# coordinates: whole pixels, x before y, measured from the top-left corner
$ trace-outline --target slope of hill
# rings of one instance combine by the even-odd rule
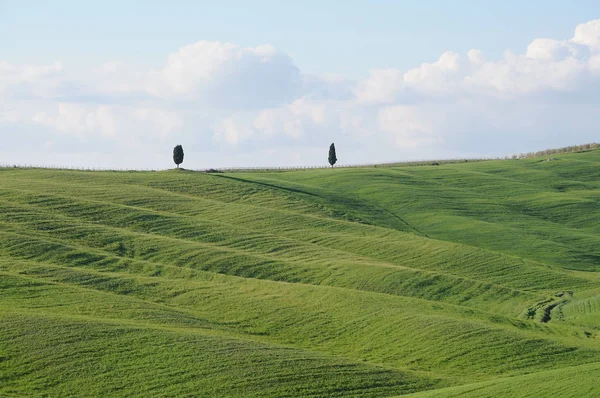
[[[595,372],[600,364],[600,191],[600,151],[560,155],[559,160],[529,159],[412,167],[404,166],[286,172],[209,174],[182,170],[161,172],[95,172],[23,169],[0,169],[0,395],[231,396],[395,396],[417,392],[417,396],[547,396],[550,391],[592,397],[598,388],[593,377],[575,375]]]

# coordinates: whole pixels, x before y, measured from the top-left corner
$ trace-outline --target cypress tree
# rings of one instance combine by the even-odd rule
[[[334,143],[330,144],[328,160],[331,166],[332,168],[337,161],[336,152],[336,151]]]
[[[173,151],[173,160],[177,167],[177,169],[182,162],[183,164],[184,157],[184,153],[183,149],[181,145],[176,145]]]

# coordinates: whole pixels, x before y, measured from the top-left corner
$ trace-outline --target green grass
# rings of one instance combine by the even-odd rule
[[[96,172],[0,168],[0,396],[272,396],[276,397],[357,396],[387,397],[414,393],[418,396],[597,396],[594,374],[600,364],[600,227],[600,150],[556,156],[560,160],[531,159],[442,164],[438,166],[399,166],[280,172],[210,174],[180,170],[160,172]]]
[[[507,397],[521,398],[558,396],[571,398],[590,397],[596,397],[600,395],[600,385],[597,380],[600,364],[593,364],[545,372],[505,379],[501,378],[488,382],[479,383],[413,394],[405,395],[403,397],[420,398],[484,398]]]

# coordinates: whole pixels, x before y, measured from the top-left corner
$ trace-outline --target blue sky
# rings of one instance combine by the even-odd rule
[[[145,64],[160,62],[166,54],[182,46],[200,40],[232,42],[246,47],[269,43],[291,54],[299,67],[309,73],[339,73],[358,78],[373,68],[410,68],[423,62],[434,61],[443,51],[465,52],[475,47],[493,56],[499,56],[506,50],[523,51],[531,38],[539,37],[568,38],[576,24],[600,17],[600,7],[596,1],[473,1],[339,1],[205,1],[103,1],[99,2],[4,0],[0,2],[0,46],[4,60],[20,63],[50,62],[58,58],[76,65],[116,59]]]
[[[170,167],[168,145],[181,143],[188,148],[187,167],[281,164],[315,164],[326,160],[319,149],[333,141],[342,149],[341,164],[435,157],[470,156],[498,156],[555,146],[584,143],[596,138],[593,128],[600,103],[594,90],[600,81],[600,7],[593,1],[515,1],[493,2],[469,1],[289,1],[232,1],[208,2],[159,1],[45,2],[0,0],[0,134],[10,146],[0,149],[0,164],[8,162],[154,168]],[[118,148],[139,148],[140,156],[125,160]],[[31,140],[31,145],[23,145],[22,139]]]

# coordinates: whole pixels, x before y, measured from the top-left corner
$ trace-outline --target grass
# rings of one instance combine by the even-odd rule
[[[420,398],[451,398],[455,397],[466,398],[485,398],[506,397],[525,398],[534,396],[545,397],[557,395],[563,397],[577,398],[584,397],[597,397],[600,393],[600,387],[597,382],[597,375],[600,368],[599,364],[592,364],[551,371],[535,373],[529,375],[504,379],[500,378],[492,381],[472,384],[462,386],[406,395],[403,397]]]
[[[33,169],[0,169],[0,395],[13,396],[307,396],[480,396],[596,396],[597,386],[592,376],[600,364],[600,178],[600,150],[558,155],[559,160],[530,159],[441,164],[437,166],[399,166],[256,173],[203,173],[178,170],[159,172],[97,172]]]

